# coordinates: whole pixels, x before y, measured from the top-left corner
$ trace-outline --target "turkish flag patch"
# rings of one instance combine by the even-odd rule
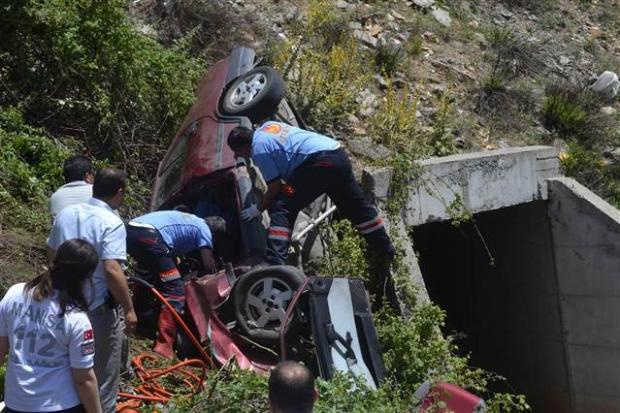
[[[93,334],[93,330],[91,329],[84,332],[83,341],[93,340],[94,336]]]

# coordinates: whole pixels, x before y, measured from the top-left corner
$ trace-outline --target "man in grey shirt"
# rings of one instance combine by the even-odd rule
[[[56,190],[50,199],[50,213],[53,221],[59,212],[67,206],[88,201],[92,196],[92,186],[94,178],[92,167],[92,163],[90,159],[81,155],[77,155],[65,160],[63,172],[66,184]]]

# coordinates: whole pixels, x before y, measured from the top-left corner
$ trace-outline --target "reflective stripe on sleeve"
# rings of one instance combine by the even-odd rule
[[[268,233],[268,238],[270,239],[277,240],[288,241],[290,237],[290,232],[289,228],[285,227],[277,226],[273,226],[269,228]]]
[[[380,229],[384,227],[382,219],[378,216],[373,219],[354,226],[360,233],[365,235]]]

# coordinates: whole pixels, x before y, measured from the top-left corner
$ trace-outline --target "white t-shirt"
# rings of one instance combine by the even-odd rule
[[[57,189],[52,195],[50,199],[50,213],[53,220],[61,210],[70,205],[86,202],[92,197],[92,185],[84,181],[75,181],[66,184]]]
[[[90,311],[105,303],[108,296],[108,290],[103,267],[103,260],[114,259],[126,261],[126,231],[122,220],[115,214],[113,209],[105,202],[92,197],[88,202],[69,206],[62,210],[55,220],[47,243],[50,248],[57,250],[64,241],[71,239],[80,239],[90,242],[96,250],[100,260],[93,275],[94,293],[89,287],[89,282],[84,291],[86,298],[90,303]]]
[[[77,310],[67,311],[63,317],[59,317],[60,307],[56,297],[36,301],[28,294],[24,294],[24,282],[11,287],[0,303],[0,336],[8,337],[10,347],[5,380],[5,405],[16,411],[45,412],[62,410],[77,406],[81,403],[74,383],[71,368],[92,368],[94,359],[94,339],[90,321],[85,313]]]

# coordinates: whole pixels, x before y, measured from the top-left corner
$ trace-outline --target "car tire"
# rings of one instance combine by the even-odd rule
[[[243,74],[231,82],[224,94],[220,104],[220,109],[223,114],[235,116],[247,116],[254,124],[274,114],[276,111],[280,102],[284,96],[284,81],[280,74],[274,69],[268,66],[260,66]]]
[[[306,277],[298,268],[282,265],[277,266],[262,267],[252,270],[242,275],[235,285],[233,292],[233,299],[236,318],[241,332],[260,344],[271,345],[278,343],[281,325],[288,306],[296,291],[304,282]]]

